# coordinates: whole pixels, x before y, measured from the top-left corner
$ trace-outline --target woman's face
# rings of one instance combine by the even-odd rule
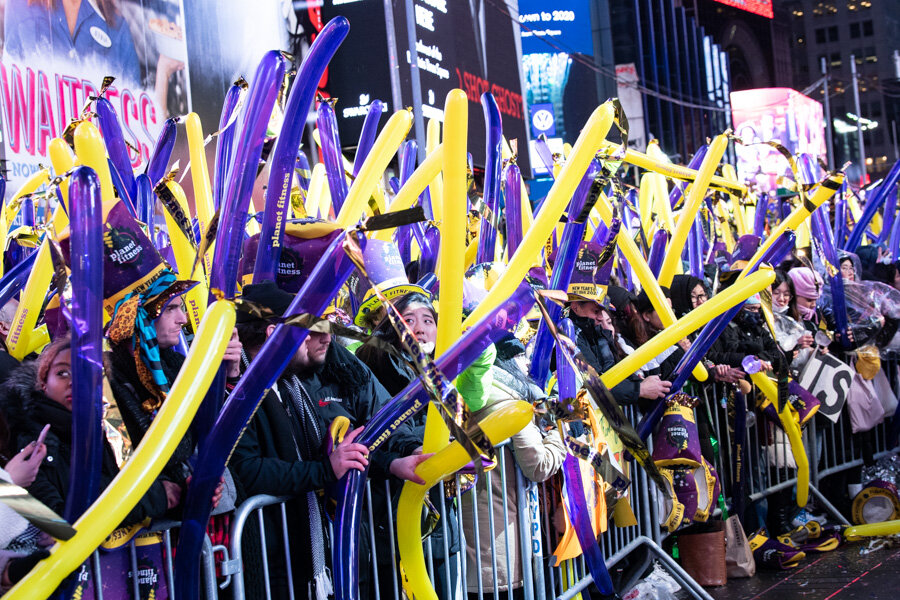
[[[604,311],[601,311],[599,319],[599,326],[603,329],[615,333],[615,329],[612,322],[611,318],[608,312]]]
[[[58,353],[51,364],[48,372],[46,381],[43,384],[42,388],[46,396],[71,411],[72,404],[71,353],[68,349]]]
[[[817,300],[812,298],[808,298],[798,295],[796,298],[796,304],[799,308],[814,309],[816,308]]]
[[[772,296],[773,303],[780,308],[787,307],[791,299],[791,294],[788,282],[784,281],[778,286],[773,289]]]
[[[690,295],[692,307],[696,308],[705,303],[708,299],[706,292],[703,286],[698,283],[692,290]]]
[[[424,344],[436,342],[436,336],[437,332],[436,323],[432,312],[429,308],[420,305],[410,307],[403,311],[402,316],[405,321],[415,335],[418,342]]]
[[[849,281],[856,281],[856,271],[852,261],[848,259],[842,262],[840,267],[842,278]]]

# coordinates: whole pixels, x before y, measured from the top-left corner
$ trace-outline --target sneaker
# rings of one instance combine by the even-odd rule
[[[759,567],[776,570],[786,570],[796,567],[806,555],[803,551],[793,548],[778,541],[767,537],[765,530],[759,530],[747,539],[753,554],[755,563]]]

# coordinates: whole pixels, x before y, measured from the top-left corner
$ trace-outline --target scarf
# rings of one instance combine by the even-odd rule
[[[299,460],[310,460],[313,456],[314,449],[321,446],[323,435],[319,427],[317,418],[312,409],[312,401],[296,374],[283,380],[289,393],[292,406],[297,412],[297,417],[303,431],[303,447],[297,442]],[[310,536],[316,600],[326,600],[334,591],[329,570],[326,565],[324,538],[321,511],[316,493],[312,490],[306,494],[310,523]]]
[[[144,291],[134,290],[121,299],[115,306],[107,335],[114,345],[130,339],[138,375],[141,382],[153,396],[141,405],[148,413],[159,409],[169,390],[169,382],[163,370],[154,320],[160,315],[168,300],[192,287],[196,283],[189,281],[177,281],[173,272],[165,269]]]

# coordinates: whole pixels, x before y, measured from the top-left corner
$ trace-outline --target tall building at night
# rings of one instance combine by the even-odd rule
[[[802,89],[815,83],[821,78],[823,60],[829,77],[830,109],[832,120],[834,161],[837,166],[849,161],[858,163],[857,118],[862,118],[864,148],[868,176],[873,179],[883,176],[896,159],[898,121],[895,109],[897,89],[891,85],[900,75],[893,56],[900,46],[900,0],[791,0],[779,2],[788,12],[791,34],[791,56],[794,69],[795,88]],[[851,54],[855,59],[858,76],[860,115],[856,114],[851,75]],[[809,94],[815,99],[823,100],[822,86]]]

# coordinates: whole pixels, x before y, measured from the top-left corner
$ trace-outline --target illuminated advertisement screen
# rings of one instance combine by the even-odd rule
[[[816,157],[824,157],[826,151],[823,105],[791,88],[764,88],[730,93],[732,116],[735,133],[744,143],[736,145],[739,175],[743,181],[755,182],[761,191],[775,190],[778,176],[791,176],[787,161],[777,150],[763,142],[775,141],[785,147],[791,154],[808,153]]]
[[[7,0],[4,12],[5,25],[0,34],[3,51],[0,67],[0,102],[2,118],[2,148],[7,178],[14,190],[43,165],[49,164],[48,147],[51,139],[61,137],[70,120],[80,115],[92,96],[96,96],[106,75],[116,79],[105,94],[118,114],[129,149],[131,164],[136,170],[147,163],[166,117],[185,114],[191,110],[188,57],[185,33],[185,21],[180,0],[124,0],[111,4],[84,3],[78,15],[78,27],[70,34],[61,2],[29,2],[25,0]]]
[[[458,88],[465,92],[469,101],[468,148],[476,165],[483,165],[485,158],[485,123],[480,98],[482,93],[491,92],[496,100],[502,120],[504,137],[525,147],[526,112],[522,91],[521,67],[516,40],[519,28],[508,2],[494,0],[473,0],[469,2],[450,0],[414,0],[409,3],[413,10],[408,21],[405,2],[394,2],[389,24],[385,17],[384,3],[380,0],[326,0],[322,8],[325,20],[341,14],[351,20],[350,35],[329,67],[327,91],[340,99],[336,105],[342,146],[356,146],[368,103],[377,98],[383,101],[390,111],[394,112],[391,83],[389,30],[393,33],[399,70],[400,97],[404,107],[415,105],[411,70],[410,37],[415,50],[422,101],[416,108],[426,121],[433,118],[442,121],[445,99],[450,90]],[[523,151],[519,160],[520,168],[529,164]]]
[[[770,18],[774,17],[773,13],[772,0],[714,0],[720,3],[734,7],[765,17]]]

